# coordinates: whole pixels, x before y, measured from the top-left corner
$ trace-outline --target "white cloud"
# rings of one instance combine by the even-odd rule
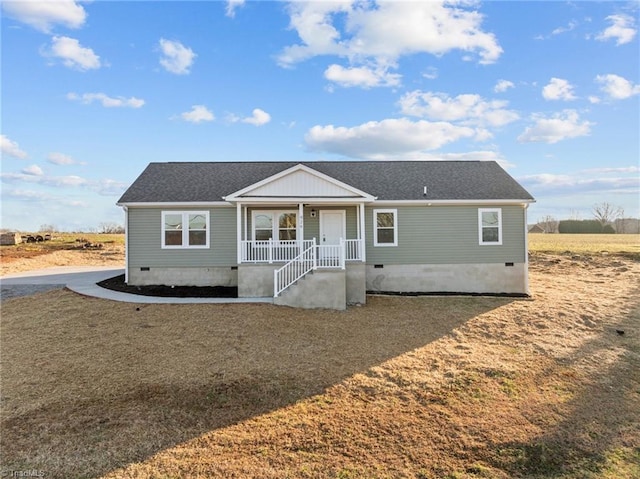
[[[27,172],[27,167],[20,173],[4,173],[0,174],[0,181],[11,184],[20,182],[35,184],[57,188],[83,188],[88,189],[103,196],[116,196],[121,195],[128,186],[128,184],[114,180],[108,179],[93,180],[74,175],[62,176],[50,176],[44,175],[41,169],[35,165],[32,165],[36,167]]]
[[[67,99],[74,101],[78,101],[84,104],[89,104],[95,101],[101,102],[102,106],[109,108],[118,107],[140,108],[145,104],[144,100],[135,97],[127,98],[121,96],[115,97],[110,97],[103,93],[85,93],[81,95],[72,92],[67,94]]]
[[[527,189],[534,192],[534,195],[538,194],[553,195],[566,195],[610,192],[618,194],[638,194],[640,191],[640,179],[637,177],[621,177],[607,178],[587,176],[582,173],[568,175],[544,174],[530,175],[521,177],[517,180]]]
[[[519,115],[515,111],[506,109],[508,102],[503,100],[485,100],[480,95],[472,94],[464,94],[454,97],[450,97],[444,93],[423,92],[418,90],[404,94],[399,101],[402,114],[426,118],[433,120],[458,121],[470,125],[486,125],[496,127],[505,125],[518,119]]]
[[[613,74],[609,74],[605,75],[598,75],[595,80],[598,83],[602,85],[601,90],[607,94],[611,99],[625,99],[635,95],[640,94],[640,84],[634,84],[630,81],[620,76]]]
[[[247,117],[241,120],[242,122],[254,125],[255,126],[263,126],[271,121],[271,116],[266,112],[258,108],[253,110],[251,117]]]
[[[79,164],[81,165],[86,163],[76,161],[71,157],[67,155],[57,152],[52,152],[47,155],[47,162],[57,165],[74,165]]]
[[[69,28],[79,28],[84,24],[87,14],[79,2],[69,0],[43,1],[20,0],[22,1],[6,1],[2,2],[2,8],[6,15],[19,21],[29,25],[44,33],[49,33],[55,24],[59,24]]]
[[[592,95],[588,97],[588,101],[592,104],[597,104],[601,102],[601,100],[599,97]]]
[[[625,14],[617,14],[615,15],[611,15],[605,18],[611,23],[611,25],[595,37],[597,40],[604,41],[611,39],[615,39],[618,46],[623,44],[630,43],[636,35],[637,31],[635,28],[635,21],[633,17]]]
[[[34,164],[22,169],[22,173],[26,175],[37,176],[43,176],[44,174],[43,170],[37,165]]]
[[[502,79],[498,81],[494,87],[494,92],[499,93],[507,91],[510,88],[514,88],[515,86],[513,82],[506,80]]]
[[[11,156],[20,159],[26,159],[28,156],[28,154],[20,148],[18,143],[11,140],[5,135],[0,135],[0,150],[4,156],[5,155]]]
[[[429,79],[434,79],[438,78],[438,69],[434,67],[428,67],[425,72],[421,73],[423,77]]]
[[[360,87],[367,88],[383,86],[398,86],[400,83],[401,75],[387,72],[387,69],[378,68],[374,69],[366,67],[359,67],[345,68],[336,64],[331,64],[325,71],[324,75],[327,80],[334,82],[344,87]]]
[[[206,121],[213,121],[215,118],[214,114],[203,105],[193,105],[191,111],[181,113],[180,117],[185,121],[193,123],[198,123]]]
[[[159,45],[163,56],[160,59],[160,64],[168,71],[175,74],[188,74],[196,56],[197,56],[190,48],[186,47],[178,41],[173,41],[160,38]]]
[[[64,36],[53,36],[50,48],[43,51],[43,55],[61,59],[64,65],[70,68],[84,71],[94,69],[99,69],[101,65],[100,57],[94,53],[92,49],[81,46],[78,40]]]
[[[553,36],[568,32],[573,30],[578,26],[578,22],[574,20],[571,20],[567,26],[559,27],[555,29],[551,32],[552,37]]]
[[[587,121],[581,121],[578,113],[574,110],[565,110],[553,115],[550,119],[538,114],[534,115],[535,124],[531,127],[527,127],[523,133],[518,137],[518,142],[544,142],[553,144],[566,139],[590,135],[590,127],[594,124]]]
[[[225,13],[227,17],[233,18],[235,17],[235,13],[236,9],[244,5],[245,4],[245,0],[227,0],[226,13]]]
[[[423,152],[439,148],[446,144],[465,138],[471,138],[477,133],[474,129],[445,122],[430,122],[422,120],[415,122],[405,118],[399,119],[386,119],[379,122],[373,121],[357,126],[349,128],[330,125],[322,126],[318,125],[311,128],[304,137],[309,150],[333,153],[355,158],[382,159],[415,156]]]
[[[550,83],[545,86],[542,91],[542,96],[547,100],[563,100],[568,101],[577,99],[573,92],[573,87],[567,80],[553,77],[555,78],[551,78]]]
[[[278,58],[279,65],[287,67],[318,55],[332,55],[348,59],[351,67],[329,72],[344,79],[348,74],[369,78],[356,81],[349,77],[347,84],[370,86],[372,80],[369,72],[354,70],[366,65],[370,72],[385,71],[390,68],[396,68],[399,57],[420,53],[428,53],[439,57],[456,49],[465,52],[465,56],[476,55],[480,64],[495,63],[503,51],[493,34],[483,31],[481,25],[484,16],[472,9],[474,2],[458,2],[454,4],[444,0],[424,2],[356,2],[343,0],[329,2],[290,2],[288,6],[290,17],[290,28],[297,32],[301,42],[284,48]],[[386,85],[394,85],[397,80],[393,80]]]

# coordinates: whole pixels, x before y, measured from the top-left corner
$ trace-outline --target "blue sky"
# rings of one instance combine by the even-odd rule
[[[413,159],[497,160],[537,198],[529,213],[530,222],[545,216],[590,218],[592,205],[605,201],[623,208],[627,217],[640,217],[640,80],[639,3],[627,2],[323,1],[319,2],[183,1],[91,1],[2,1],[1,169],[2,227],[33,231],[48,223],[65,230],[87,229],[108,222],[123,223],[123,214],[115,201],[151,161],[282,161]]]

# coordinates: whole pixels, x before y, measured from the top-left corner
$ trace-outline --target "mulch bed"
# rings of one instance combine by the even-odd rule
[[[129,285],[124,282],[124,274],[96,283],[101,287],[115,291],[146,296],[190,298],[238,298],[238,287],[215,286],[211,287],[183,286],[150,285],[140,286]]]

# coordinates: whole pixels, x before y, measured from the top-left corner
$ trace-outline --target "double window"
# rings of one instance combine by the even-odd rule
[[[273,211],[255,210],[253,213],[253,236],[254,240],[258,241],[277,240],[275,241],[297,240],[297,213],[294,211]]]
[[[374,236],[374,246],[397,246],[397,209],[375,209],[373,212]]]
[[[480,245],[502,245],[502,210],[499,208],[480,208],[478,211],[478,219],[479,241]]]
[[[209,248],[209,243],[210,220],[208,211],[162,211],[162,248]]]

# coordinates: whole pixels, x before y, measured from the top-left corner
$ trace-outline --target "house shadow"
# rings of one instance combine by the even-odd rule
[[[4,470],[43,470],[47,477],[95,477],[143,460],[159,452],[204,434],[287,406],[315,395],[355,374],[438,340],[479,315],[511,303],[515,299],[494,297],[368,297],[368,305],[341,312],[323,310],[305,311],[269,305],[146,305],[138,316],[130,311],[136,307],[85,298],[86,317],[99,319],[81,320],[70,327],[86,329],[94,320],[95,328],[105,328],[125,309],[132,318],[121,325],[118,341],[129,346],[122,347],[114,342],[111,352],[78,353],[77,361],[111,361],[113,366],[101,366],[106,377],[116,377],[122,370],[129,378],[125,385],[121,380],[110,389],[104,378],[96,378],[96,385],[85,385],[85,394],[70,401],[54,397],[41,406],[4,420],[2,439]],[[158,342],[142,352],[136,350],[136,337],[156,337]],[[153,320],[143,314],[164,311],[164,320]],[[38,371],[33,371],[34,388],[38,388]],[[92,371],[93,364],[85,364],[85,371]]]
[[[576,387],[577,391],[567,405],[568,414],[542,435],[528,442],[510,442],[495,444],[489,452],[487,463],[504,471],[511,477],[611,477],[608,468],[617,463],[637,465],[640,458],[640,451],[637,440],[640,429],[640,361],[638,357],[638,340],[640,320],[640,299],[632,299],[629,303],[628,313],[613,324],[608,324],[598,336],[587,342],[571,355],[560,359],[548,369],[569,368],[584,361],[591,362],[598,361],[598,372],[590,374],[586,387]],[[554,371],[547,370],[539,374],[539,384],[545,388]],[[640,298],[640,288],[636,288],[631,298]],[[484,451],[478,451],[479,456],[487,455]]]

